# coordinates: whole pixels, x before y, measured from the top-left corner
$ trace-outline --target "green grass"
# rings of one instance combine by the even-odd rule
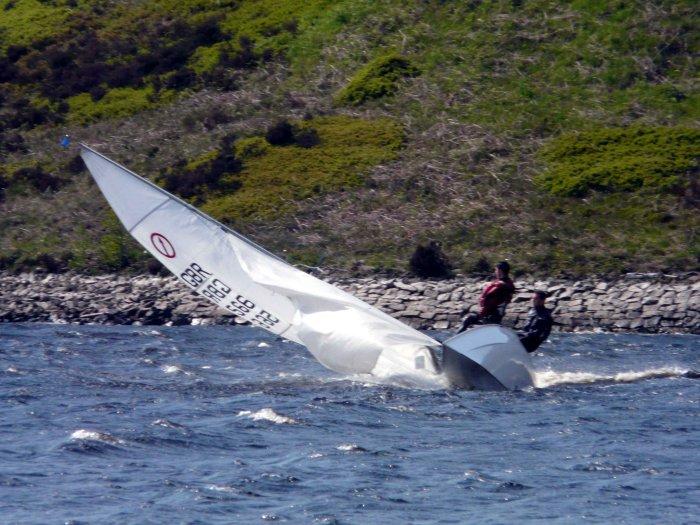
[[[233,37],[230,41],[199,48],[191,57],[191,67],[199,73],[213,70],[217,66],[221,52],[226,49],[234,52],[240,48],[240,38],[251,40],[255,52],[279,58],[285,57],[289,47],[293,45],[299,34],[304,32],[307,27],[313,24],[327,10],[333,7],[331,0],[288,0],[284,2],[273,0],[253,0],[236,4],[235,8],[222,11],[223,19],[220,27]]]
[[[241,0],[136,0],[125,3],[16,0],[11,10],[0,0],[0,62],[10,45],[35,46],[17,60],[18,79],[1,84],[0,122],[7,123],[19,112],[24,119],[9,132],[23,134],[29,153],[6,152],[8,166],[55,163],[57,137],[64,133],[109,145],[110,153],[142,173],[156,175],[182,157],[195,162],[180,174],[203,175],[221,152],[220,137],[236,132],[236,155],[243,169],[192,185],[192,199],[266,245],[306,264],[351,267],[358,259],[374,267],[403,269],[417,241],[440,240],[456,266],[472,272],[491,260],[509,257],[520,271],[547,274],[695,269],[700,261],[696,160],[700,99],[697,83],[698,13],[691,0],[624,2],[555,0],[459,2],[409,2],[401,0]],[[106,204],[96,193],[93,205],[82,199],[86,189],[77,179],[54,194],[39,195],[30,185],[12,182],[1,210],[1,253],[38,261],[47,254],[82,269],[142,268],[143,260],[128,255],[131,245],[101,220]],[[102,46],[103,64],[128,65],[156,50],[158,61],[184,46],[184,61],[107,85],[103,96],[89,85],[62,91],[52,66],[66,49],[78,49],[93,31]],[[311,148],[270,146],[260,135],[270,121],[324,114],[296,124],[316,128],[322,142]],[[200,46],[186,30],[215,17],[223,38]],[[166,83],[187,66],[195,72],[193,83],[168,90]],[[249,52],[251,61],[235,70],[221,56]],[[60,246],[41,241],[57,227],[66,241]],[[57,79],[56,89],[47,89],[36,78]],[[74,179],[59,167],[56,175],[66,181]],[[88,42],[83,63],[93,64]],[[421,74],[409,82],[401,79],[417,70]]]
[[[2,0],[0,4],[0,51],[5,51],[9,45],[28,45],[38,40],[57,35],[64,31],[68,20],[71,15],[71,10],[65,1],[49,2],[42,2],[38,0]]]
[[[243,161],[243,168],[236,178],[242,186],[233,193],[210,197],[202,209],[220,219],[235,223],[275,219],[294,212],[299,201],[320,195],[359,187],[364,184],[366,171],[377,164],[395,159],[403,143],[404,135],[400,125],[389,119],[363,119],[337,116],[333,117],[321,117],[298,123],[301,128],[310,127],[316,130],[321,143],[308,149],[297,146],[272,146],[263,142],[260,138],[247,139],[239,144],[238,151]]]
[[[683,128],[647,127],[638,126],[627,128],[606,128],[558,137],[552,141],[543,149],[542,156],[549,166],[538,178],[539,185],[555,195],[584,196],[592,190],[598,190],[611,192],[640,190],[659,192],[684,189],[690,182],[690,176],[697,176],[700,153],[700,130]]]
[[[347,85],[336,95],[335,100],[338,104],[360,105],[366,101],[376,99],[394,94],[398,89],[398,83],[402,78],[419,75],[419,70],[412,66],[408,59],[396,53],[389,53],[378,57],[371,61],[359,71],[354,76]]]
[[[155,93],[152,87],[136,88],[125,87],[109,89],[99,101],[94,101],[89,93],[83,93],[71,97],[67,100],[69,107],[69,122],[82,125],[100,120],[122,118],[147,110],[155,108],[173,100],[175,93],[170,91]]]

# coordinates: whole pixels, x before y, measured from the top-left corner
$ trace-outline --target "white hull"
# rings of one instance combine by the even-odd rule
[[[498,325],[487,325],[477,327],[465,332],[458,334],[443,342],[443,355],[442,366],[443,372],[451,385],[456,388],[484,390],[518,390],[534,386],[531,358],[522,345],[514,331]]]

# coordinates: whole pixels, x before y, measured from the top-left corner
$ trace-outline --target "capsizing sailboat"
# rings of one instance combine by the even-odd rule
[[[497,326],[483,326],[447,340],[443,344],[349,294],[296,268],[182,200],[82,143],[80,154],[93,178],[124,227],[138,242],[193,291],[251,324],[306,347],[321,364],[334,371],[347,374],[369,374],[380,377],[439,378],[458,388],[500,389],[518,389],[533,385],[529,356],[511,330]],[[443,361],[438,363],[435,352],[442,347]]]

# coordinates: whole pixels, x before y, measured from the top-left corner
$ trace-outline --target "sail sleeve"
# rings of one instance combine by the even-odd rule
[[[350,373],[371,373],[380,362],[385,364],[388,359],[406,372],[433,366],[428,348],[439,345],[436,341],[349,294],[293,267],[239,234],[222,225],[185,202],[82,144],[81,155],[98,186],[122,223],[137,241],[192,290],[239,317],[280,336],[304,345],[322,364],[336,371]]]

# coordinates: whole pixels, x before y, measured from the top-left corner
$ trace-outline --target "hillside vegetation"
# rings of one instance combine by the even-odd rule
[[[156,264],[125,233],[82,167],[75,144],[82,140],[294,262],[331,268],[405,271],[417,245],[439,244],[454,268],[467,273],[485,271],[494,260],[508,258],[519,273],[579,276],[634,271],[686,271],[700,268],[699,101],[697,83],[698,15],[695,1],[507,1],[457,2],[381,0],[199,0],[173,1],[0,0],[0,267],[17,271],[38,267],[89,272],[157,270]],[[68,133],[74,145],[63,151],[57,142]]]

